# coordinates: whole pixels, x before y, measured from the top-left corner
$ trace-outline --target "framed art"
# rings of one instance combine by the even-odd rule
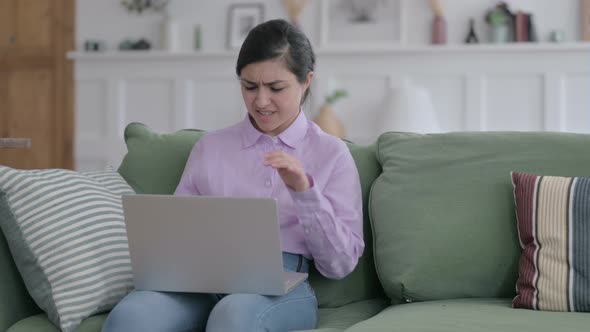
[[[403,27],[403,18],[404,0],[322,0],[321,17],[321,35],[320,42],[322,47],[339,46],[352,46],[373,45],[377,46],[394,45],[402,43],[404,38]]]
[[[236,49],[240,48],[247,35],[252,28],[264,21],[264,5],[260,3],[245,3],[243,4],[232,4],[228,10],[228,34],[227,47],[230,49]]]

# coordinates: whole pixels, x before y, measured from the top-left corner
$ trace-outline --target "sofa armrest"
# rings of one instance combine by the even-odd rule
[[[41,312],[31,298],[16,267],[9,249],[3,234],[0,231],[0,331],[5,331],[13,324],[22,319]]]

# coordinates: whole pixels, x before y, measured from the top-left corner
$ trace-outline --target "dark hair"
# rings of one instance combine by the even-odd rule
[[[239,77],[242,69],[249,64],[274,59],[283,58],[289,71],[295,75],[299,83],[305,83],[308,73],[314,71],[315,57],[310,41],[301,30],[283,19],[275,19],[259,24],[250,31],[247,36],[241,47],[237,61],[236,72]],[[308,95],[310,89],[307,89],[300,103],[304,102]]]

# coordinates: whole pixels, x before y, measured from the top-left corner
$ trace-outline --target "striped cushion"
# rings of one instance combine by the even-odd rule
[[[64,331],[73,331],[82,320],[94,314],[109,310],[132,289],[132,274],[125,226],[122,213],[121,194],[134,194],[132,190],[116,172],[100,172],[82,173],[59,169],[43,170],[17,170],[0,165],[0,223],[17,266],[33,299],[48,315],[49,319]]]
[[[520,260],[517,287],[517,295],[513,301],[513,307],[550,311],[565,311],[590,312],[590,178],[572,177],[540,176],[512,172],[512,178],[517,214],[519,237],[523,251]]]

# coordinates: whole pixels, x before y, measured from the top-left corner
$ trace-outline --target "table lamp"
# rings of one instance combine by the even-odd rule
[[[409,83],[405,83],[398,86],[392,87],[388,102],[385,103],[386,106],[379,115],[376,125],[379,133],[391,131],[400,132],[427,133],[437,133],[441,131],[430,95],[425,88]]]

